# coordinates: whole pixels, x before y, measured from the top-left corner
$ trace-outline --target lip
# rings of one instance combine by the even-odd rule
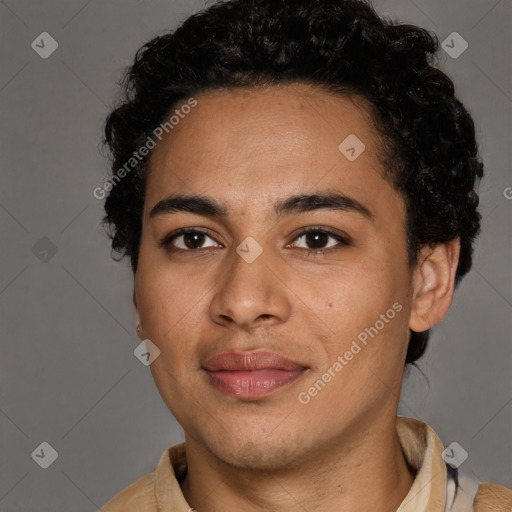
[[[248,352],[227,352],[216,355],[210,358],[203,364],[203,368],[210,377],[210,383],[215,387],[226,394],[240,398],[256,398],[265,396],[297,380],[307,369],[303,366],[274,352],[266,351],[252,351]]]

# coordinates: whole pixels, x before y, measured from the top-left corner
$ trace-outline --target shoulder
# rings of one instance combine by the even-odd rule
[[[100,512],[157,512],[167,504],[174,503],[186,504],[176,477],[182,477],[187,470],[185,443],[180,443],[164,450],[154,471],[143,476],[110,499],[100,510]]]
[[[478,488],[478,491],[474,503],[474,512],[510,512],[512,509],[512,489],[497,484],[489,483],[481,483]]]
[[[117,494],[100,509],[100,512],[125,512],[131,510],[139,512],[156,512],[158,509],[155,494],[155,476],[154,472],[145,475]]]

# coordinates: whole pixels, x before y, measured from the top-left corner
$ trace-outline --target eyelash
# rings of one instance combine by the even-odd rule
[[[195,233],[202,234],[214,239],[212,235],[208,230],[195,228],[183,228],[167,235],[160,241],[159,245],[164,248],[169,252],[173,253],[178,252],[195,252],[200,250],[202,248],[192,249],[184,249],[173,247],[172,242],[181,235]],[[303,229],[293,240],[294,243],[303,236],[312,233],[317,233],[326,235],[335,239],[342,246],[346,246],[347,247],[352,245],[350,238],[348,236],[344,236],[319,226],[311,226]],[[339,249],[339,246],[335,246],[322,249],[309,249],[299,248],[307,252],[308,256],[323,254],[330,251]]]

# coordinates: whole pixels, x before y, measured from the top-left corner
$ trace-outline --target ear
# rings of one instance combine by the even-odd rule
[[[460,239],[458,238],[452,241],[424,247],[420,251],[417,265],[413,273],[412,283],[413,289],[413,296],[409,328],[416,332],[426,331],[442,320],[449,308],[452,301],[455,287],[455,277],[459,259],[460,247]]]
[[[133,291],[132,300],[135,311],[137,329],[136,330],[137,336],[142,340],[146,339],[143,335],[143,331],[140,317],[137,305],[136,294],[135,290]]]

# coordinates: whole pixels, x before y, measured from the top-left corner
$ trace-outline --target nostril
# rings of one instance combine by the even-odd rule
[[[229,323],[234,323],[234,321],[230,316],[226,315],[220,315],[222,319]]]

